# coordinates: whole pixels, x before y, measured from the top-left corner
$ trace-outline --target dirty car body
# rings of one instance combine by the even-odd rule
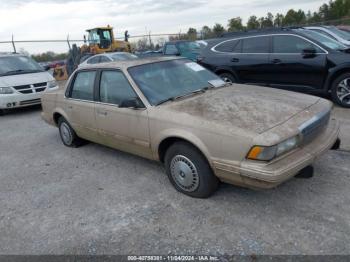
[[[47,122],[60,128],[60,133],[64,144],[69,145],[73,138],[81,138],[164,163],[170,180],[177,190],[194,197],[207,197],[215,191],[219,181],[251,188],[271,188],[294,176],[301,170],[313,163],[316,157],[332,147],[338,137],[339,127],[337,121],[330,118],[332,103],[322,98],[287,91],[237,84],[228,84],[209,71],[187,59],[165,58],[149,58],[138,60],[87,66],[76,71],[70,79],[66,87],[57,91],[46,93],[42,98],[43,110],[42,117]],[[65,134],[69,139],[64,142]]]

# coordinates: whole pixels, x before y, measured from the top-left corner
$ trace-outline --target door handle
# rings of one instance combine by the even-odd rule
[[[279,59],[273,59],[272,62],[274,64],[280,64],[282,61]]]
[[[103,116],[107,116],[107,111],[97,111],[98,114]]]
[[[232,57],[231,62],[239,62],[240,61],[239,58],[233,58]]]

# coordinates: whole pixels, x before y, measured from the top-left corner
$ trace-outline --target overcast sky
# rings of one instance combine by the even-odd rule
[[[71,39],[82,39],[85,30],[92,27],[110,25],[114,27],[117,37],[122,37],[125,30],[129,30],[130,36],[143,34],[147,31],[154,33],[169,33],[186,32],[190,26],[199,29],[204,25],[212,26],[217,22],[223,24],[226,28],[228,19],[239,16],[243,18],[244,24],[250,15],[265,16],[267,12],[278,13],[284,13],[290,8],[316,11],[320,5],[326,1],[320,0],[201,0],[0,0],[0,41],[10,40],[13,33],[16,40],[51,39],[65,39],[69,33]],[[64,52],[67,48],[67,44],[20,44],[17,48],[21,47],[32,53],[36,53],[51,50],[58,52]],[[12,46],[0,44],[0,51],[10,51]]]

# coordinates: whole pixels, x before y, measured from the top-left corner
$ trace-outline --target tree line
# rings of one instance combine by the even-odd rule
[[[193,40],[200,38],[205,39],[219,36],[226,32],[233,32],[238,31],[260,29],[277,27],[294,26],[317,24],[350,24],[350,0],[331,0],[329,3],[325,3],[319,7],[318,11],[312,13],[311,11],[306,12],[300,9],[298,10],[290,9],[285,14],[279,13],[274,15],[269,11],[265,17],[258,17],[254,15],[249,17],[247,22],[244,26],[241,17],[235,17],[228,20],[228,23],[226,29],[222,24],[217,23],[212,27],[205,25],[198,31],[194,28],[188,28],[187,34],[177,37],[178,38]]]

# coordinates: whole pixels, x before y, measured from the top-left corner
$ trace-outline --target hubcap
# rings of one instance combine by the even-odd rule
[[[232,84],[234,82],[230,81],[232,80],[227,77],[222,77],[222,79],[224,82]]]
[[[343,80],[338,84],[337,91],[337,95],[342,104],[350,105],[350,78],[347,78]]]
[[[194,164],[187,157],[180,155],[176,155],[171,161],[170,167],[171,175],[178,187],[187,192],[192,192],[196,190],[198,188],[199,184],[199,178],[197,170]]]
[[[70,128],[67,124],[63,122],[64,123],[61,123],[60,127],[60,131],[62,139],[63,140],[65,144],[70,145],[72,142],[72,135],[70,129]]]

